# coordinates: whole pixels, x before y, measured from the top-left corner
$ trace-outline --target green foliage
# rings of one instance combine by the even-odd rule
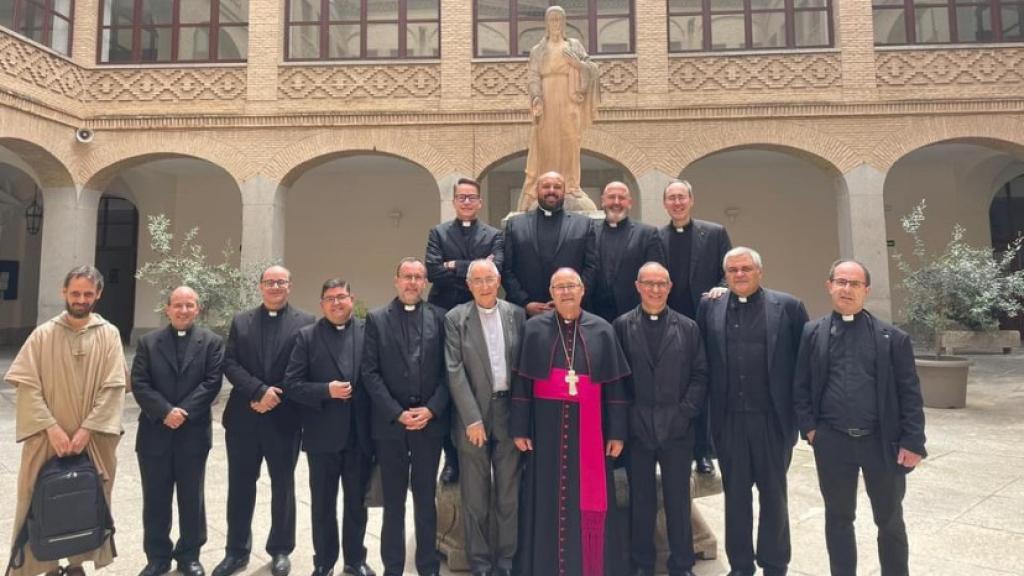
[[[926,202],[922,200],[909,214],[901,218],[902,229],[913,239],[913,260],[898,253],[892,256],[904,277],[899,286],[905,293],[905,312],[908,323],[924,327],[933,338],[945,329],[958,328],[981,331],[998,329],[999,314],[1014,317],[1021,312],[1024,295],[1024,270],[1013,272],[1012,265],[1024,242],[1024,238],[1017,238],[1000,256],[988,248],[973,248],[964,239],[965,230],[959,223],[954,226],[950,239],[941,253],[928,253],[919,232],[925,221]]]
[[[203,248],[198,241],[199,229],[195,226],[183,236],[176,247],[171,229],[171,220],[165,215],[148,216],[147,227],[151,237],[150,246],[155,254],[154,260],[145,263],[137,270],[137,278],[159,288],[159,299],[154,306],[154,311],[162,317],[168,295],[175,288],[182,285],[188,285],[198,293],[202,309],[199,322],[220,333],[226,333],[233,315],[239,311],[255,306],[261,301],[256,279],[261,271],[268,266],[263,262],[243,268],[232,263],[236,252],[228,241],[222,253],[223,262],[216,264],[209,263]]]

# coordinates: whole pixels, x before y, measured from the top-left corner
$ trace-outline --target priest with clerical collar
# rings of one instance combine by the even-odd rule
[[[511,429],[517,448],[527,456],[520,511],[521,531],[519,573],[525,576],[557,574],[596,576],[623,574],[624,553],[617,529],[612,460],[622,452],[627,431],[628,403],[622,381],[630,371],[610,323],[580,308],[585,291],[581,277],[574,269],[561,268],[552,275],[549,286],[554,309],[531,318],[525,325],[522,348],[512,388]]]

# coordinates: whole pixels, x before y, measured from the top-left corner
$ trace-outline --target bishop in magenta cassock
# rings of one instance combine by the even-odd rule
[[[617,531],[612,460],[620,455],[627,432],[628,404],[622,381],[630,371],[610,324],[598,316],[580,310],[585,288],[578,273],[565,267],[552,274],[550,289],[555,309],[530,318],[525,325],[522,348],[511,395],[511,432],[526,461],[521,502],[518,572],[524,576],[612,576],[624,573],[622,539]]]

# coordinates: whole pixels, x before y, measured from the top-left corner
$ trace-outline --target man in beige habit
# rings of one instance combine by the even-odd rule
[[[66,311],[36,328],[18,353],[5,377],[6,382],[16,387],[16,440],[23,444],[18,480],[18,494],[13,533],[16,537],[27,515],[37,475],[45,463],[55,456],[71,455],[86,452],[103,478],[103,489],[109,505],[116,466],[116,448],[120,438],[126,379],[125,359],[118,329],[92,311],[103,291],[103,277],[94,267],[86,265],[72,269],[65,278],[62,291],[66,304]],[[100,549],[68,558],[67,576],[84,576],[83,562],[92,561],[97,568],[111,563],[114,557],[111,542],[108,538]],[[11,576],[56,575],[59,568],[58,561],[43,562],[35,559],[29,546],[24,546],[25,561],[21,568],[11,570]]]

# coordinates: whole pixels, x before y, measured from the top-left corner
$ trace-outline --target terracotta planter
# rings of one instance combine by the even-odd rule
[[[964,408],[966,404],[967,380],[970,361],[965,358],[953,356],[919,356],[914,359],[920,380],[924,406],[931,408]]]

